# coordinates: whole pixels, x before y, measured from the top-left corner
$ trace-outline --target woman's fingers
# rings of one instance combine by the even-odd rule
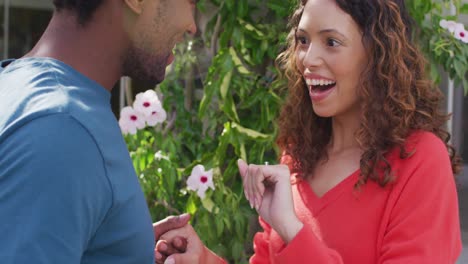
[[[248,166],[246,162],[241,159],[238,159],[238,166],[239,170],[242,180],[243,184],[243,188],[245,197],[250,202],[247,190],[247,183],[246,178],[248,171]]]
[[[241,176],[243,181],[244,193],[247,200],[248,200],[251,207],[252,208],[254,207],[254,203],[253,194],[254,194],[253,189],[252,183],[251,183],[254,176],[253,173],[254,175],[253,165],[249,165],[244,161],[240,159],[238,161],[238,165]]]
[[[289,181],[289,169],[284,165],[262,165],[248,164],[239,158],[238,163],[239,170],[243,181],[244,193],[252,208],[260,209],[266,188],[272,188],[280,179],[278,178],[284,178],[285,181]]]
[[[262,203],[264,191],[265,191],[265,187],[264,183],[266,178],[269,175],[265,174],[264,167],[266,166],[258,166],[258,170],[257,168],[258,173],[253,182],[254,182],[255,200],[255,207],[257,211],[260,209]]]
[[[249,182],[249,198],[251,206],[253,209],[255,206],[255,198],[254,187],[255,187],[253,183],[256,176],[256,171],[253,164],[249,164],[248,171],[249,179],[248,184]]]
[[[250,203],[252,208],[253,208],[256,206],[255,201],[255,192],[254,187],[255,189],[254,182],[256,176],[257,178],[257,171],[255,165],[251,164],[250,164],[248,168],[248,181],[249,199]]]
[[[262,183],[264,177],[261,168],[263,167],[258,165],[252,164],[248,165],[244,160],[239,159],[238,162],[239,171],[241,175],[243,181],[244,193],[251,207],[252,208],[256,208],[257,210],[260,208],[264,187]]]

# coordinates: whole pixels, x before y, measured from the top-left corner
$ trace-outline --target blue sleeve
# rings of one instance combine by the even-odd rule
[[[93,138],[83,126],[67,114],[58,114],[36,119],[19,128],[6,138],[0,138],[0,259],[2,264],[21,264],[26,263],[49,264],[73,264],[81,262],[81,257],[96,230],[105,217],[106,213],[112,205],[112,190],[106,174],[103,158]]]

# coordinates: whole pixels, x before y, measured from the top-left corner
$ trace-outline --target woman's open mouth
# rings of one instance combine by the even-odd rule
[[[332,92],[334,87],[336,86],[336,82],[331,80],[319,79],[312,79],[306,78],[305,80],[307,85],[309,89],[309,93],[312,100],[313,101],[320,101],[324,99]]]

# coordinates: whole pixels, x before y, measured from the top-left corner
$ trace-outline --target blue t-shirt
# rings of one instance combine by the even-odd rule
[[[154,236],[150,214],[119,127],[110,107],[110,93],[101,86],[60,61],[47,58],[26,58],[12,61],[3,61],[0,70],[0,263],[5,264],[35,263],[40,264],[154,264]]]

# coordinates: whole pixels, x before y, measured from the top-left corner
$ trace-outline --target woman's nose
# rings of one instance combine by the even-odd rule
[[[313,68],[321,65],[323,62],[321,55],[320,48],[316,46],[318,45],[313,45],[311,44],[305,52],[304,51],[302,62],[304,67],[309,68]]]

